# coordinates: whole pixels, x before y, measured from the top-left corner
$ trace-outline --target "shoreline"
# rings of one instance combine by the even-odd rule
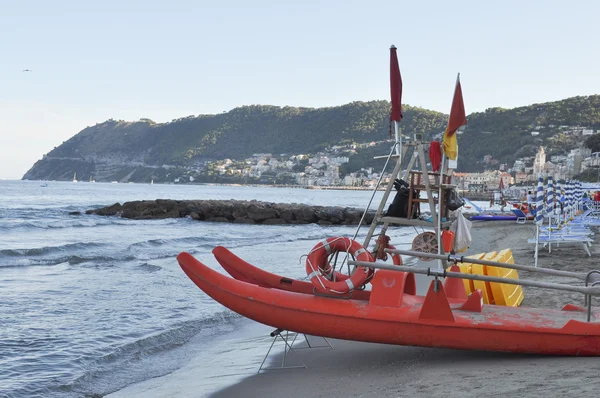
[[[254,363],[245,356],[229,358],[230,363],[223,365],[221,357],[196,358],[196,361],[212,362],[221,367],[212,389],[196,381],[198,368],[186,366],[166,376],[134,384],[109,396],[114,398],[151,396],[162,397],[236,397],[259,396],[267,397],[386,396],[479,396],[484,392],[501,396],[533,396],[543,392],[565,396],[593,396],[600,386],[594,357],[562,357],[388,345],[329,339],[334,349],[319,348],[294,351],[308,367],[255,373],[273,340],[267,335],[273,328],[253,323],[261,334],[257,336],[240,336],[250,341],[257,350]],[[527,238],[534,236],[535,228],[531,223],[523,225],[505,221],[473,223],[473,243],[465,255],[511,248],[517,264],[533,264],[534,245],[527,243]],[[584,271],[598,268],[595,258],[600,252],[598,245],[591,246],[593,257],[588,257],[579,246],[560,246],[549,254],[547,249],[540,249],[539,266],[574,271]],[[522,306],[561,308],[568,303],[583,305],[583,298],[581,294],[524,287],[525,299]],[[568,279],[520,271],[518,277],[560,283],[573,283]],[[232,378],[230,372],[242,368],[247,371],[243,377]],[[281,360],[281,351],[269,358],[272,363]]]
[[[339,185],[326,186],[314,185],[269,184],[254,184],[232,183],[195,182],[178,183],[172,182],[135,182],[117,182],[121,184],[156,185],[189,186],[211,186],[236,187],[280,188],[317,190],[335,190],[362,191],[373,191],[374,187],[363,187]],[[489,191],[484,193],[480,192],[466,192],[459,190],[461,196],[470,200],[483,201],[489,201],[494,191]],[[0,181],[16,181],[39,182],[50,182],[71,183],[71,180],[49,180],[9,179],[1,180]],[[105,184],[114,183],[111,181],[77,181],[77,183],[96,183]],[[385,185],[377,188],[377,192],[382,192],[386,189]],[[506,198],[509,200],[520,200],[517,198]]]

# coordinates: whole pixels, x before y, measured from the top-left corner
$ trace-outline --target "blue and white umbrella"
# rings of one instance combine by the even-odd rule
[[[569,206],[569,216],[572,220],[575,211],[576,195],[575,189],[575,185],[573,180],[568,181],[568,192],[567,194]]]
[[[537,192],[536,199],[536,209],[534,221],[536,225],[536,244],[534,257],[535,259],[535,266],[536,268],[538,263],[539,245],[539,240],[540,228],[543,223],[544,217],[544,196],[543,177],[540,175],[538,178]]]
[[[566,180],[565,187],[564,185],[565,195],[564,212],[569,218],[571,210],[572,194],[571,182],[570,180]]]
[[[535,222],[538,226],[542,225],[543,221],[544,211],[544,196],[543,177],[540,175],[538,178],[537,192],[536,201],[536,205]]]
[[[563,185],[563,181],[559,179],[557,182],[556,201],[556,211],[555,209],[556,214],[561,215],[563,214],[564,210]]]
[[[550,174],[547,179],[547,183],[546,204],[546,212],[549,218],[551,217],[555,208],[555,194],[553,180],[553,178]]]
[[[572,199],[571,206],[574,212],[575,209],[576,211],[578,200],[577,181],[575,180],[571,180],[572,190]]]
[[[581,181],[577,180],[576,183],[577,190],[576,188],[577,194],[577,205],[579,210],[581,210],[582,203],[583,197],[583,190]]]

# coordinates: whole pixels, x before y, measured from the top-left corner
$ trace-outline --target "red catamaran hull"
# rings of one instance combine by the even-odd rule
[[[240,258],[223,246],[218,246],[211,251],[219,263],[232,277],[238,280],[264,287],[306,294],[314,294],[314,285],[310,282],[297,280],[285,277],[265,271],[251,264]],[[369,300],[370,295],[370,291],[359,290],[352,292],[352,298],[359,300]]]

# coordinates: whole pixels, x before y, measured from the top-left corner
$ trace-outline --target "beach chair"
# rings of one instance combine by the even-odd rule
[[[528,218],[528,214],[524,212],[520,209],[511,209],[512,212],[517,216],[516,223],[519,224],[525,224]]]
[[[539,243],[536,238],[532,238],[528,239],[528,243],[536,244],[541,244],[543,248],[549,246],[549,251],[552,244],[559,246],[561,244],[573,244],[580,245],[591,258],[591,253],[589,249],[594,241],[594,239],[589,236],[583,235],[561,235],[545,234],[539,236]]]
[[[577,236],[581,235],[590,236],[594,235],[594,231],[590,230],[588,226],[583,224],[570,224],[572,223],[561,226],[550,226],[552,227],[545,226],[540,226],[540,233],[548,235],[549,234],[560,235],[564,236],[573,235]]]
[[[581,215],[573,219],[570,224],[574,225],[587,226],[600,226],[600,217],[592,210],[588,210]]]

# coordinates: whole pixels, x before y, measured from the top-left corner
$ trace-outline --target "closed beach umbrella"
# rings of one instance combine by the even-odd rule
[[[571,191],[570,186],[570,180],[566,180],[563,188],[565,192],[564,196],[565,198],[563,206],[564,206],[564,213],[569,214],[570,210]]]
[[[538,226],[543,223],[544,207],[544,196],[543,177],[539,175],[538,180],[537,190],[536,203],[536,207],[535,222]]]
[[[565,189],[566,191],[566,210],[565,210],[569,217],[570,218],[572,218],[572,214],[574,201],[573,190],[573,184],[571,180],[567,180]]]
[[[576,182],[577,190],[577,204],[580,209],[581,207],[581,206],[583,198],[583,190],[581,181],[577,180]]]
[[[537,192],[536,199],[536,210],[535,217],[534,221],[536,225],[536,244],[534,257],[535,259],[535,268],[538,264],[539,242],[540,227],[543,223],[544,205],[544,196],[543,177],[540,175],[538,178]]]
[[[551,211],[555,208],[554,199],[554,187],[553,178],[552,176],[548,176],[547,181],[547,185],[546,206],[547,212],[549,215]]]
[[[562,197],[563,187],[563,183],[561,179],[557,180],[556,199],[556,214],[560,214],[562,213],[561,209]]]
[[[576,211],[577,199],[577,189],[575,180],[571,180],[571,201],[570,205],[572,213],[573,213]]]

